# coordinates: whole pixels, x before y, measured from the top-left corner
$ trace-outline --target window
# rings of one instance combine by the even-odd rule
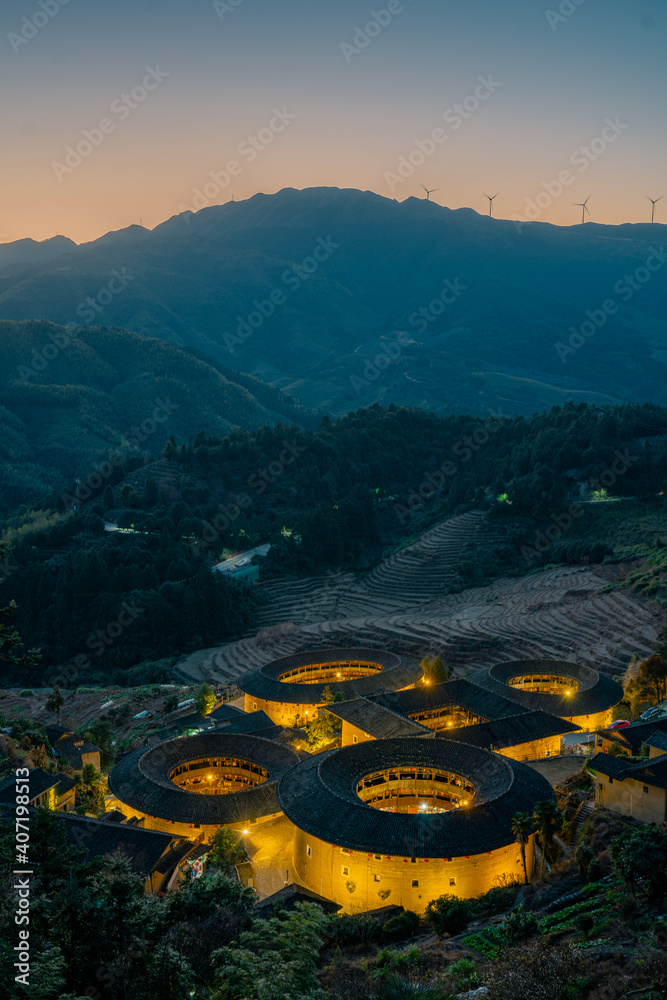
[[[613,778],[611,777],[610,776],[608,780],[609,784],[612,784],[613,782]]]
[[[379,883],[380,881],[380,876],[379,874],[375,874],[374,877],[374,881],[375,883]]]
[[[456,877],[450,877],[449,879],[449,883],[450,887],[456,886],[456,881],[457,883]]]
[[[649,788],[647,786],[643,786],[643,793],[647,793],[649,792]]]
[[[257,703],[255,702],[253,702],[253,709],[256,710],[257,708]]]
[[[341,874],[344,878],[345,877],[349,876],[349,867],[347,866],[341,866]]]
[[[412,880],[412,887],[419,887],[419,881],[417,880]]]
[[[358,739],[356,735],[353,735],[353,742],[354,744],[358,743]]]
[[[381,860],[382,856],[378,854],[374,855],[375,860]]]
[[[416,864],[417,863],[417,859],[414,857],[413,856],[410,860],[410,861],[412,864]]]
[[[306,854],[308,858],[312,857],[312,851],[311,846],[307,844],[306,847]]]

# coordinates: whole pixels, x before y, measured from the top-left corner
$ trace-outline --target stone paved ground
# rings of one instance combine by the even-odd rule
[[[560,784],[568,777],[580,771],[584,763],[586,758],[574,755],[566,755],[558,757],[535,761],[525,762],[531,767],[548,779],[552,786]]]

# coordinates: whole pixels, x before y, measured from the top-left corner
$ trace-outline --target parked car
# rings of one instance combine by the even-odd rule
[[[658,706],[654,706],[646,710],[639,718],[643,721],[649,721],[663,716],[667,714],[664,708]]]
[[[611,730],[623,728],[631,725],[631,723],[627,720],[617,720],[610,724],[607,728]]]

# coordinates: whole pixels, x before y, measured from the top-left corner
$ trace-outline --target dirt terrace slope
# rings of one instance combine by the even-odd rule
[[[471,588],[455,595],[445,591],[456,576],[454,568],[467,541],[493,542],[499,535],[481,513],[471,512],[446,521],[377,566],[362,582],[345,572],[293,582],[279,581],[263,586],[269,604],[263,609],[258,634],[210,651],[201,662],[201,674],[217,681],[228,681],[279,656],[305,649],[341,644],[378,645],[416,656],[438,650],[460,670],[521,657],[551,657],[572,659],[616,675],[623,670],[633,652],[648,655],[663,623],[663,614],[656,604],[625,592],[601,593],[607,582],[591,568],[569,567],[532,574],[522,578],[500,580],[487,587]]]

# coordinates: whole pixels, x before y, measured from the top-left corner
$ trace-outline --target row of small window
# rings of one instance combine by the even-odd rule
[[[350,867],[342,865],[341,868],[341,877],[349,877],[350,873]],[[449,877],[449,887],[455,887],[457,883],[456,877]],[[378,874],[374,874],[373,878],[376,884],[380,883],[382,877]],[[419,879],[412,879],[411,882],[412,887],[419,887]]]

